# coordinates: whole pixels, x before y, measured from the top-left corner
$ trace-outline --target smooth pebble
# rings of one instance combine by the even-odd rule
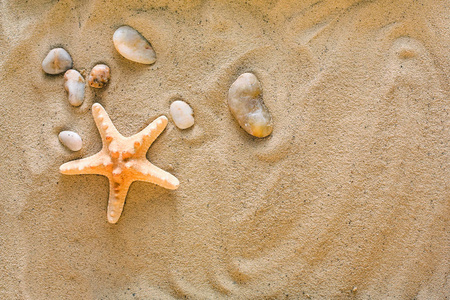
[[[180,100],[175,100],[170,106],[170,114],[176,126],[181,129],[185,129],[190,127],[194,125],[193,109],[185,102]]]
[[[68,92],[68,97],[69,103],[73,106],[79,106],[83,103],[84,99],[85,91],[85,81],[79,72],[73,69],[65,71],[64,80],[65,80],[64,85],[65,90]]]
[[[234,83],[230,87],[228,95],[228,103],[230,111],[243,129],[250,134],[256,137],[265,137],[271,134],[273,128],[271,115],[264,103],[261,95],[262,91],[261,84],[255,75],[251,73],[244,73],[238,77]]]
[[[50,51],[45,58],[42,63],[42,67],[45,72],[52,75],[57,74],[64,72],[72,67],[72,58],[66,50],[62,48],[55,48]]]
[[[88,77],[88,82],[91,87],[96,88],[101,88],[105,86],[109,81],[110,77],[110,68],[106,65],[102,64],[98,64],[92,69]]]
[[[71,131],[63,131],[59,133],[59,139],[62,144],[68,148],[73,151],[79,151],[82,147],[82,140],[80,136],[76,133]]]
[[[130,60],[136,62],[144,64],[153,64],[156,60],[156,54],[149,42],[136,30],[128,26],[122,26],[116,30],[113,36],[113,42],[116,49],[121,55]]]

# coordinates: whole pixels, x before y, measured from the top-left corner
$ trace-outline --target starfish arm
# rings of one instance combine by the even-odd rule
[[[105,141],[110,138],[114,136],[121,136],[117,129],[115,127],[106,111],[103,107],[103,106],[98,103],[94,103],[92,106],[92,114],[99,132],[103,141],[104,146],[105,145]]]
[[[133,180],[128,180],[121,183],[120,185],[110,179],[110,190],[107,211],[107,218],[108,222],[113,224],[118,221],[122,213],[125,202],[126,197],[130,186]]]
[[[107,156],[100,152],[90,157],[81,159],[68,162],[60,166],[60,173],[70,175],[85,174],[95,174],[107,176],[111,173],[112,165],[111,159]]]
[[[136,172],[136,180],[148,182],[161,186],[165,188],[173,190],[179,188],[179,181],[176,177],[169,173],[155,166],[146,160],[142,160],[142,161],[134,165],[133,168]]]
[[[156,119],[140,132],[130,137],[135,147],[137,156],[144,156],[148,150],[148,149],[165,128],[168,122],[167,117],[161,116]]]

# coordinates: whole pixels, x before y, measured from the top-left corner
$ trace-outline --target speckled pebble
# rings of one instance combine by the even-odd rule
[[[110,78],[110,69],[107,65],[103,64],[98,64],[92,69],[88,77],[88,82],[91,87],[96,88],[101,88],[103,87],[109,82]]]

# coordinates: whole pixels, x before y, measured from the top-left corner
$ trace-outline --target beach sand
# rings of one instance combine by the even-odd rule
[[[0,299],[444,299],[450,295],[450,214],[449,129],[450,17],[449,1],[190,1],[186,3],[175,1],[2,1],[0,5],[0,77],[2,181],[0,188]],[[134,182],[129,190],[123,213],[117,224],[109,224],[105,216],[109,190],[107,177],[96,175],[61,175],[58,166],[68,161],[93,155],[101,149],[101,139],[91,114],[91,105],[101,102],[119,131],[126,136],[135,134],[160,115],[168,116],[169,124],[147,153],[148,160],[179,178],[180,188],[171,191],[146,182]],[[275,128],[270,136],[261,140],[246,133],[233,118],[226,103],[229,86],[244,72],[253,72],[261,82],[264,102],[272,115]],[[105,89],[86,88],[86,99],[80,108],[69,105],[62,75],[46,75],[40,64],[49,51],[61,46],[71,54],[75,68],[86,75],[97,62],[111,67],[111,81]],[[112,45],[113,32],[122,25],[131,25],[150,41],[158,57],[154,65],[137,64],[122,57]],[[178,129],[169,118],[170,103],[180,98],[194,109],[195,125],[186,131]],[[73,153],[59,142],[58,133],[63,130],[75,131],[83,138],[83,150]]]

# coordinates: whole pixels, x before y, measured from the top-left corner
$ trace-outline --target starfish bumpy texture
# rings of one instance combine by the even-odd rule
[[[151,145],[165,128],[169,120],[164,116],[160,116],[140,132],[130,137],[124,137],[116,129],[104,108],[100,104],[96,103],[92,107],[92,112],[95,122],[100,133],[103,145],[102,150],[96,154],[86,158],[68,162],[60,166],[60,172],[63,174],[73,175],[80,174],[98,174],[108,177],[110,185],[109,201],[107,211],[107,218],[109,223],[116,223],[121,215],[128,190],[133,181],[144,181],[156,184],[168,189],[175,189],[179,187],[179,182],[177,178],[169,173],[151,164],[146,158],[147,151]]]

